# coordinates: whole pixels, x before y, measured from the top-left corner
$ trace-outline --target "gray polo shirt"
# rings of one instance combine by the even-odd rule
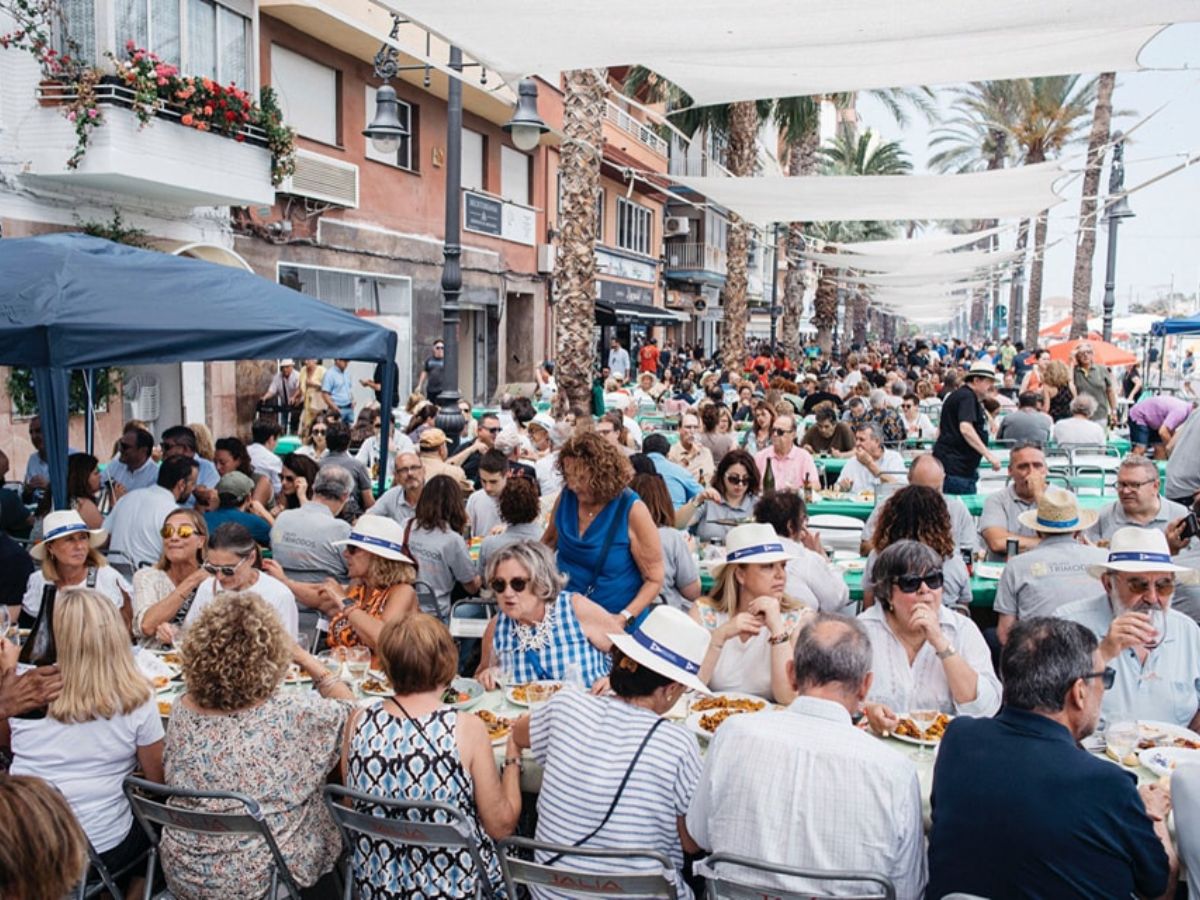
[[[1098,520],[1086,533],[1088,538],[1094,541],[1109,540],[1118,529],[1125,527],[1135,527],[1150,528],[1165,532],[1170,523],[1187,515],[1188,511],[1185,507],[1164,497],[1160,497],[1159,509],[1152,521],[1143,524],[1130,521],[1119,501],[1115,500],[1100,511]]]
[[[1200,624],[1200,580],[1193,584],[1191,579],[1181,575],[1178,579],[1174,595],[1171,602],[1171,608],[1188,616]],[[1176,564],[1200,571],[1200,550],[1189,549],[1172,558]]]
[[[980,539],[974,518],[959,499],[952,495],[943,495],[950,515],[952,532],[956,545],[960,550],[968,546],[974,550],[980,546]],[[883,504],[877,504],[864,524],[861,541],[869,541],[873,536]]]
[[[455,584],[469,582],[478,575],[476,565],[470,558],[465,541],[461,535],[448,530],[432,531],[418,526],[413,527],[409,536],[409,546],[418,565],[418,581],[427,584],[434,594],[434,606],[428,609],[423,599],[421,611],[434,615],[444,621],[448,620],[450,609],[450,597]]]
[[[344,584],[349,579],[341,546],[333,546],[333,542],[347,539],[351,532],[350,524],[334,517],[328,507],[318,502],[311,502],[298,508],[286,510],[278,515],[271,530],[271,554],[291,580],[306,583],[319,583],[330,577]]]
[[[1091,596],[1103,589],[1099,581],[1086,573],[1087,566],[1106,563],[1107,550],[1082,544],[1071,534],[1045,535],[1040,544],[1008,561],[998,586],[994,606],[995,612],[1016,616],[1020,619],[1054,614],[1060,606],[1082,597]]]
[[[533,522],[510,525],[503,532],[485,537],[480,545],[479,564],[479,569],[481,576],[485,573],[488,560],[497,552],[507,546],[524,541],[539,542],[546,528],[538,521]]]
[[[1166,496],[1178,500],[1192,497],[1200,488],[1200,423],[1200,414],[1194,410],[1177,433],[1176,442],[1166,466]]]
[[[658,531],[661,539],[665,575],[660,596],[665,603],[683,611],[688,611],[693,603],[680,593],[679,588],[698,581],[700,577],[697,559],[688,548],[684,533],[676,529],[668,527],[659,527]]]
[[[415,507],[407,501],[403,487],[396,486],[383,493],[371,508],[370,515],[390,517],[403,527],[411,519],[415,517]]]
[[[1023,512],[1036,509],[1036,501],[1024,501],[1017,496],[1012,485],[1008,483],[1003,490],[992,493],[986,498],[979,521],[979,534],[988,528],[1001,527],[1013,534],[1029,537],[1037,536],[1035,532],[1020,523],[1018,517]],[[1005,562],[1005,554],[988,551],[988,561]]]
[[[1038,410],[1019,410],[1008,414],[1002,419],[997,437],[1001,440],[1020,441],[1030,441],[1046,443],[1050,437],[1053,421],[1049,415]]]

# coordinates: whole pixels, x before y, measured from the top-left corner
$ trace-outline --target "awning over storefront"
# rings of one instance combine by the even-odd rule
[[[684,314],[663,308],[639,304],[599,300],[595,301],[596,323],[603,326],[622,324],[671,325],[689,322],[692,318]]]

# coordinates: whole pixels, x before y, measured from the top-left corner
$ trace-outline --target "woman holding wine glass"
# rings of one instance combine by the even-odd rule
[[[989,717],[999,709],[1001,686],[992,666],[990,652],[977,626],[970,619],[942,605],[943,559],[935,550],[913,540],[901,540],[889,545],[875,560],[874,579],[876,604],[858,616],[870,636],[873,653],[873,679],[865,710],[872,726],[878,733],[891,733],[899,724],[899,716],[914,710],[935,710],[942,713]]]

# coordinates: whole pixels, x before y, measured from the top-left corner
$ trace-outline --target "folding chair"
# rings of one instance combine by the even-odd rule
[[[431,586],[426,582],[417,579],[412,585],[417,597],[420,611],[430,614],[437,618],[442,619],[437,607],[437,602],[436,595]]]
[[[155,826],[208,835],[250,835],[262,838],[272,856],[271,875],[268,897],[276,898],[281,883],[290,900],[301,900],[300,888],[291,874],[258,803],[247,795],[224,791],[202,791],[167,787],[130,776],[124,780],[123,788],[136,818],[151,842],[147,869],[152,872],[156,862],[161,835]],[[241,808],[235,811],[221,812],[168,805],[172,800],[219,801],[226,805],[235,804]],[[150,900],[152,885],[148,878],[142,900]]]
[[[452,638],[482,638],[488,624],[496,611],[496,602],[480,598],[470,598],[452,604],[450,613],[449,628]],[[482,611],[482,616],[478,615]]]
[[[728,854],[715,853],[698,862],[695,867],[696,873],[707,879],[706,900],[763,900],[764,896],[776,900],[833,900],[838,894],[816,893],[809,889],[789,890],[773,886],[765,887],[740,880],[742,875],[735,877],[718,872],[716,866],[737,866],[761,876],[780,875],[822,883],[835,882],[874,885],[878,890],[869,894],[855,894],[856,900],[895,900],[895,888],[885,876],[865,872],[804,870]]]
[[[155,861],[153,855],[153,848],[149,848],[118,870],[110,871],[102,860],[89,839],[87,843],[88,866],[84,876],[74,894],[75,900],[88,900],[97,896],[106,891],[113,898],[121,898],[125,894],[117,887],[117,882],[141,864],[144,859],[146,863],[145,877],[148,892],[153,881]],[[100,881],[89,881],[88,875],[94,871]]]
[[[562,846],[513,836],[500,842],[498,848],[501,869],[509,896],[518,897],[517,885],[545,887],[569,896],[664,898],[675,900],[678,896],[673,865],[667,857],[657,852],[632,849],[592,849],[570,846]],[[517,855],[517,851],[529,851],[530,856],[538,850],[575,858],[613,860],[615,871],[593,872],[566,865],[538,863]],[[655,863],[654,870],[634,870],[628,867],[629,860],[643,860]]]
[[[465,850],[469,855],[477,875],[476,897],[491,899],[495,892],[488,881],[479,846],[465,817],[460,811],[445,803],[400,800],[378,796],[337,785],[327,785],[323,791],[324,801],[340,831],[343,839],[344,900],[353,900],[353,868],[356,836],[363,836],[376,841],[385,841],[397,847],[418,847],[452,852]],[[378,816],[362,812],[344,804],[345,800],[382,807],[388,816]],[[446,822],[416,821],[404,816],[414,812],[420,814],[441,813]]]

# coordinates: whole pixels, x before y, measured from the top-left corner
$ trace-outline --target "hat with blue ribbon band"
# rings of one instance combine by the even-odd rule
[[[1096,510],[1080,510],[1078,499],[1073,493],[1060,487],[1052,486],[1045,488],[1038,502],[1036,509],[1023,512],[1017,517],[1020,524],[1036,532],[1070,534],[1090,528],[1099,518]]]
[[[1089,566],[1087,570],[1091,576],[1098,578],[1107,573],[1117,572],[1132,573],[1174,573],[1189,576],[1188,580],[1192,580],[1193,570],[1184,566],[1176,565],[1172,559],[1166,535],[1158,528],[1150,527],[1127,526],[1116,531],[1110,540],[1108,557],[1106,563]]]
[[[89,545],[94,548],[102,547],[109,534],[103,529],[89,529],[77,511],[71,510],[58,510],[47,514],[43,522],[43,540],[32,547],[29,552],[33,558],[40,561],[46,558],[46,545],[54,541],[75,533],[85,533],[89,535]]]
[[[368,515],[360,516],[347,539],[331,542],[335,546],[350,545],[386,559],[413,564],[414,560],[405,552],[406,548],[404,528],[389,517]]]
[[[799,555],[786,545],[771,525],[763,523],[747,523],[730,529],[725,538],[726,553],[724,561],[712,567],[713,578],[719,578],[726,565],[765,564],[795,559]]]
[[[609,638],[624,655],[664,677],[697,691],[710,694],[709,688],[697,677],[712,638],[708,630],[679,609],[664,605],[658,605],[650,608],[638,621],[632,633],[609,634]]]

